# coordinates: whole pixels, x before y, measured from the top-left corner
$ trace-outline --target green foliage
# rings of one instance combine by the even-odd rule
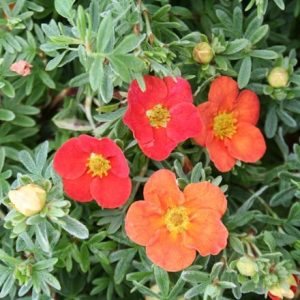
[[[300,248],[300,146],[299,142],[300,114],[299,24],[300,0],[266,0],[190,0],[137,0],[54,0],[3,0],[0,4],[0,257],[0,299],[142,299],[147,296],[165,300],[175,300],[183,296],[187,299],[240,299],[249,293],[260,299],[266,295],[269,289],[291,274],[299,274]],[[144,90],[143,74],[150,74],[161,76],[182,76],[190,80],[197,105],[205,100],[212,80],[220,74],[235,77],[241,89],[247,88],[257,92],[261,105],[259,125],[267,140],[267,153],[260,163],[250,165],[238,162],[232,172],[221,175],[213,168],[206,150],[189,141],[179,145],[169,158],[163,162],[151,161],[145,157],[122,120],[126,108],[128,85],[134,78]],[[143,186],[154,170],[166,168],[176,171],[179,187],[184,188],[187,184],[207,180],[220,187],[228,197],[228,210],[223,221],[230,233],[227,247],[220,255],[207,257],[198,256],[194,264],[183,272],[169,273],[150,263],[144,248],[131,242],[124,233],[124,218],[131,201],[143,198]],[[99,137],[106,136],[115,140],[124,152],[130,164],[133,189],[129,202],[119,209],[102,210],[94,203],[77,203],[65,198],[61,181],[52,168],[52,159],[55,151],[64,141],[83,132]],[[46,205],[40,213],[27,218],[17,211],[7,197],[8,191],[29,183],[35,183],[47,191]],[[192,51],[198,42],[209,42],[215,56],[210,64],[200,65],[193,60]],[[286,87],[275,88],[268,83],[268,76],[274,67],[282,67],[289,73]],[[244,256],[252,258],[257,266],[257,273],[252,276],[241,275],[237,267],[237,261]],[[30,75],[23,77],[10,70],[11,63],[26,59],[33,67]]]

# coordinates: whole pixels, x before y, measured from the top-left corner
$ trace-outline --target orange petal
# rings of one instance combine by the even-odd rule
[[[264,154],[266,150],[266,146],[264,138],[262,134],[258,128],[248,123],[240,122],[242,123],[238,123],[237,132],[231,139],[226,141],[227,148],[229,153],[235,158],[245,162],[255,162],[259,160]]]
[[[135,201],[130,207],[125,218],[125,229],[126,233],[131,240],[140,245],[146,246],[155,236],[157,230],[163,226],[162,218],[160,214],[157,212],[157,208],[150,203],[143,201]]]
[[[234,167],[236,160],[233,156],[229,154],[227,149],[224,144],[224,142],[215,138],[213,138],[207,145],[207,149],[209,153],[210,158],[214,163],[217,169],[222,172],[227,172],[231,170]]]
[[[225,76],[221,76],[217,78],[212,82],[208,96],[209,101],[213,106],[217,107],[219,111],[221,110],[226,111],[231,110],[236,102],[238,95],[238,91],[239,93],[237,82],[230,77]]]
[[[197,211],[203,209],[211,209],[215,211],[219,212],[220,216],[224,214],[227,208],[227,202],[226,198],[224,194],[220,188],[214,185],[209,182],[201,182],[189,184],[185,187],[184,191],[185,201],[184,206],[188,208],[190,212]]]
[[[194,260],[196,255],[196,250],[187,248],[183,243],[182,236],[180,235],[175,236],[170,234],[166,229],[161,230],[155,241],[150,245],[146,246],[146,253],[149,258],[152,262],[168,272],[177,272],[182,270],[188,267],[192,264]]]
[[[184,202],[184,198],[183,194],[180,190],[176,182],[176,178],[174,173],[166,169],[162,169],[152,174],[145,185],[144,190],[144,197],[146,201],[150,202],[155,204],[161,208],[161,212],[171,207],[178,206]]]
[[[197,213],[198,215],[191,223],[188,230],[184,233],[184,244],[191,249],[195,249],[199,252],[201,256],[214,255],[218,254],[221,250],[225,248],[227,244],[228,232],[226,228],[221,221],[219,213],[213,210],[209,209],[202,209]]]
[[[254,125],[256,125],[257,122],[259,118],[260,108],[260,103],[258,98],[256,94],[253,92],[249,90],[244,90],[239,94],[236,107],[234,110],[238,119],[238,121],[243,122],[248,122]]]
[[[213,114],[212,116],[211,106],[209,102],[204,102],[197,107],[198,111],[199,114],[202,121],[202,125],[199,129],[199,133],[194,139],[196,142],[197,143],[202,146],[205,146],[206,142],[207,135],[208,133],[209,127],[212,122]]]

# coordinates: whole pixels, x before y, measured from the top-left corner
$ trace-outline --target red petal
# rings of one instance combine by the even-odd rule
[[[193,97],[191,87],[188,81],[181,77],[178,77],[175,79],[171,77],[166,77],[165,76],[164,81],[167,87],[168,93],[167,98],[164,103],[167,107],[171,107],[175,105],[183,102],[187,102],[192,103],[193,101]]]
[[[211,110],[211,106],[209,102],[204,102],[197,107],[199,116],[200,116],[201,121],[202,125],[199,133],[194,139],[196,142],[197,143],[202,146],[205,146],[208,133],[209,130],[213,120],[213,114]]]
[[[215,138],[213,138],[207,145],[207,149],[209,153],[210,158],[214,163],[217,169],[222,172],[227,172],[231,170],[234,166],[236,161],[235,157],[234,159],[231,154],[229,154],[227,149],[222,141]]]
[[[145,201],[150,202],[157,206],[158,210],[160,207],[162,212],[166,211],[168,208],[180,205],[184,202],[183,194],[180,190],[177,184],[175,174],[167,169],[161,169],[161,170],[154,172],[150,177],[145,185],[144,190],[144,197]]]
[[[226,141],[227,148],[229,153],[235,158],[245,162],[255,162],[259,160],[264,154],[266,150],[266,146],[264,138],[262,134],[258,128],[248,123],[240,122],[237,126],[237,132],[231,139]]]
[[[129,168],[128,163],[123,153],[122,154],[121,150],[119,154],[114,156],[109,159],[110,161],[111,167],[110,172],[120,177],[128,177],[130,169],[129,171]]]
[[[195,249],[199,252],[201,256],[216,255],[225,248],[227,244],[228,232],[226,228],[222,223],[220,219],[220,214],[214,210],[208,209],[202,209],[197,212],[197,218],[194,218],[191,222],[188,229],[184,234],[184,245],[190,248]]]
[[[137,81],[135,79],[130,85],[128,93],[128,101],[129,105],[134,105],[137,103],[141,104],[146,110],[152,108],[155,104],[162,103],[167,96],[168,92],[166,85],[164,81],[158,77],[152,76],[144,76],[144,79],[146,87],[145,91],[142,91],[139,86]]]
[[[152,262],[168,272],[177,272],[184,269],[188,267],[192,264],[194,260],[196,255],[196,251],[188,248],[183,245],[182,239],[180,235],[172,236],[166,229],[160,231],[155,241],[150,245],[146,246],[146,253],[149,258]]]
[[[271,300],[281,300],[283,299],[274,295],[272,295],[269,291],[268,296]]]
[[[106,157],[111,157],[120,154],[121,150],[114,141],[108,138],[102,138],[100,139],[86,135],[80,135],[79,138],[79,142],[82,149],[90,154],[92,153],[96,153],[101,154]]]
[[[173,150],[177,145],[177,143],[170,139],[167,135],[166,129],[164,128],[157,128],[153,129],[154,139],[152,142],[145,144],[141,143],[138,139],[139,145],[144,154],[152,159],[159,161],[166,160]]]
[[[220,216],[224,214],[227,208],[227,202],[226,198],[224,194],[220,188],[214,185],[209,182],[200,182],[198,183],[193,183],[186,186],[184,190],[184,194],[186,202],[184,204],[185,207],[189,208],[190,211],[194,212],[198,211],[202,209],[211,209],[215,211],[219,212]]]
[[[218,108],[219,111],[230,111],[233,107],[236,102],[238,95],[238,91],[239,93],[237,82],[231,78],[226,76],[220,76],[213,81],[211,85],[208,97],[209,102],[214,106]]]
[[[86,165],[89,154],[83,152],[79,144],[78,138],[71,138],[60,147],[55,154],[54,159],[54,169],[58,174],[64,178],[71,179],[75,179],[81,176],[86,170]]]
[[[101,177],[94,177],[91,184],[91,193],[93,197],[100,206],[104,208],[116,208],[121,206],[126,203],[130,195],[131,191],[131,182],[130,178],[126,177],[127,178],[121,178],[109,172],[109,175],[105,177],[99,178]]]
[[[131,240],[140,245],[146,246],[155,236],[158,229],[162,228],[164,224],[162,217],[157,210],[157,207],[152,205],[152,203],[144,201],[137,201],[132,204],[128,210],[125,220],[125,229],[126,233]]]
[[[190,103],[181,103],[175,106],[170,109],[171,119],[168,124],[166,130],[167,130],[167,134],[169,138],[176,142],[180,142],[184,141],[189,138],[196,136],[200,132],[202,124],[196,107]]]
[[[152,142],[154,138],[153,134],[153,130],[146,115],[146,112],[142,105],[138,104],[140,103],[136,103],[133,105],[129,105],[127,110],[123,118],[123,122],[132,130],[134,136],[140,143],[144,144]]]
[[[85,173],[82,176],[74,180],[71,180],[63,178],[63,185],[65,193],[71,198],[79,202],[88,202],[92,200],[93,198],[90,191],[90,186],[92,179],[92,178],[89,174]]]
[[[234,110],[239,122],[248,122],[254,125],[256,125],[257,122],[259,118],[260,108],[260,103],[258,98],[256,94],[253,92],[249,90],[244,90],[239,94],[236,107]]]

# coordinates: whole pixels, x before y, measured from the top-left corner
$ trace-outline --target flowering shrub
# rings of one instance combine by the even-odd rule
[[[293,299],[298,297],[300,254],[300,140],[300,103],[299,34],[300,0],[88,0],[1,0],[0,5],[0,299],[137,299],[181,300],[186,299]]]

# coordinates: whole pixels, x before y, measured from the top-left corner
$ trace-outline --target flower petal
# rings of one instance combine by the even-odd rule
[[[264,154],[266,150],[266,146],[264,138],[262,134],[258,128],[248,123],[242,122],[237,124],[237,132],[231,139],[226,141],[227,148],[229,153],[235,158],[245,162],[255,162],[259,160]]]
[[[212,105],[218,108],[219,111],[222,110],[226,111],[231,110],[236,102],[238,95],[238,91],[239,93],[237,82],[230,77],[226,76],[220,76],[213,81],[210,88],[208,96],[208,99],[211,104]]]
[[[129,168],[128,163],[123,153],[120,149],[120,153],[119,154],[109,158],[111,166],[110,172],[111,172],[117,176],[120,177],[128,177],[130,169],[129,171]]]
[[[128,210],[125,220],[125,229],[126,233],[131,240],[140,245],[146,246],[155,236],[158,229],[162,228],[163,224],[162,217],[157,210],[157,207],[151,203],[144,201],[137,201],[132,204]]]
[[[161,212],[165,211],[170,207],[177,206],[183,203],[184,201],[183,193],[180,190],[176,182],[176,178],[174,173],[166,169],[162,169],[152,174],[145,185],[144,190],[144,197],[145,201],[151,202],[161,208]]]
[[[69,179],[75,179],[81,176],[86,171],[86,167],[87,161],[89,154],[83,152],[81,148],[79,143],[78,138],[71,138],[60,147],[55,154],[54,159],[54,168],[57,173],[64,178]]]
[[[189,103],[181,103],[175,106],[170,109],[171,119],[168,124],[166,129],[168,137],[174,141],[179,142],[185,141],[187,139],[196,136],[200,131],[202,126],[201,121],[197,109],[193,104]]]
[[[126,203],[130,195],[131,191],[131,182],[130,178],[126,177],[127,178],[121,178],[117,176],[112,173],[109,173],[108,176],[102,177],[103,178],[97,177],[93,178],[91,185],[91,193],[93,197],[99,205],[104,208],[116,208],[121,206]]]
[[[165,76],[164,81],[166,85],[168,93],[167,97],[164,102],[167,107],[171,107],[175,105],[183,102],[187,102],[192,103],[193,101],[193,97],[191,87],[188,81],[181,77],[174,78],[170,77],[166,77]]]
[[[202,182],[189,184],[185,187],[184,191],[185,201],[184,206],[187,207],[191,211],[197,211],[203,209],[211,209],[215,211],[219,212],[220,216],[224,214],[227,208],[227,202],[226,198],[224,194],[220,188],[206,181],[207,182]]]
[[[166,229],[159,231],[159,234],[155,240],[151,245],[146,246],[146,253],[149,258],[152,262],[160,267],[166,271],[171,272],[177,272],[182,270],[190,266],[193,262],[196,256],[196,251],[192,249],[185,247],[182,240],[181,235],[174,236],[169,233]]]
[[[202,126],[200,128],[199,133],[198,135],[194,137],[195,142],[202,146],[205,146],[208,132],[209,130],[210,124],[212,124],[213,114],[211,110],[211,106],[209,102],[208,101],[203,103],[202,103],[197,107],[200,118],[202,120],[201,123]]]
[[[90,185],[92,181],[92,177],[89,174],[85,173],[82,176],[76,179],[72,180],[63,178],[63,185],[65,193],[71,198],[76,201],[81,202],[87,202],[92,201],[93,198],[90,191]]]
[[[176,142],[170,139],[167,135],[166,129],[164,128],[156,128],[154,129],[153,130],[153,134],[154,138],[152,142],[146,144],[142,143],[141,144],[139,140],[138,139],[139,145],[144,154],[152,159],[159,161],[166,160],[171,153],[175,147],[176,149],[177,144]]]
[[[260,103],[258,98],[256,94],[252,91],[248,90],[244,90],[239,94],[236,107],[234,110],[235,113],[239,122],[247,122],[256,125],[257,122],[259,118],[260,108]]]
[[[148,119],[146,115],[146,111],[142,105],[137,102],[132,105],[129,105],[127,110],[123,118],[124,123],[131,129],[136,140],[143,144],[150,143],[153,141],[154,137],[153,128],[150,124]]]
[[[134,105],[138,103],[144,107],[147,110],[151,108],[156,104],[163,103],[163,101],[167,96],[168,92],[167,87],[163,79],[153,76],[144,76],[144,80],[146,88],[145,91],[142,91],[138,84],[139,83],[135,80],[131,83],[128,92],[128,102],[130,105]]]
[[[88,135],[83,134],[78,137],[79,143],[82,150],[90,154],[92,153],[96,153],[101,154],[106,157],[111,157],[117,155],[121,152],[122,153],[120,149],[114,141],[108,138],[103,138],[99,139]]]
[[[184,234],[184,242],[185,246],[190,248],[195,249],[199,252],[201,256],[213,255],[217,255],[221,250],[225,248],[227,244],[228,232],[226,228],[223,224],[220,219],[220,214],[214,210],[208,209],[202,209],[197,212],[197,218],[194,218],[191,222],[188,229]]]
[[[210,158],[214,163],[217,169],[222,172],[227,172],[231,170],[234,166],[236,161],[237,160],[231,156],[228,152],[227,148],[225,147],[224,142],[215,138],[214,138],[206,145],[209,153]]]

